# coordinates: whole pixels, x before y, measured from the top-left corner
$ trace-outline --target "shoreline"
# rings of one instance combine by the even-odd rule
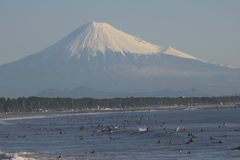
[[[137,107],[131,108],[133,107],[128,108],[124,108],[104,109],[93,109],[89,110],[71,111],[60,111],[42,112],[7,112],[5,113],[1,112],[0,115],[0,121],[1,119],[2,118],[23,117],[40,116],[49,115],[70,114],[87,113],[91,113],[118,112],[123,112],[130,111],[134,112],[139,111],[160,111],[179,110],[186,110],[205,109],[215,109],[234,108],[239,108],[240,106],[238,105],[220,105],[216,104],[214,105],[205,105],[187,106],[153,106]]]

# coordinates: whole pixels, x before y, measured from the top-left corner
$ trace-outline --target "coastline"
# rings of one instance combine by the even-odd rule
[[[187,106],[151,106],[137,107],[131,108],[133,107],[127,108],[117,108],[109,109],[111,108],[103,109],[96,109],[86,110],[68,111],[60,111],[42,112],[5,112],[7,113],[0,112],[0,119],[3,118],[22,117],[41,116],[53,115],[66,114],[88,113],[94,113],[113,112],[118,112],[143,111],[151,111],[178,110],[187,110],[206,109],[214,109],[233,108],[239,108],[240,106],[238,105],[220,105],[216,104],[214,105],[205,105]]]

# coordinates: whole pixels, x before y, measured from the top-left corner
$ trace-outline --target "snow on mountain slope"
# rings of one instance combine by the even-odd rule
[[[179,57],[192,59],[201,60],[199,59],[198,59],[192,56],[177,50],[171,47],[168,47],[163,53],[165,54],[177,56]]]
[[[106,23],[91,22],[87,24],[73,32],[77,36],[69,45],[68,57],[76,56],[79,59],[81,56],[82,52],[88,51],[89,55],[95,57],[98,51],[105,53],[106,51],[119,52],[125,56],[125,53],[130,53],[144,55],[149,55],[158,53],[162,53],[181,57],[183,58],[198,59],[194,57],[186,54],[182,52],[176,50],[171,47],[164,47],[155,45],[133,36],[123,32],[117,29]]]

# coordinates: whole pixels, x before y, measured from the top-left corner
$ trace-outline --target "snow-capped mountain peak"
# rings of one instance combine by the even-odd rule
[[[196,58],[176,50],[171,47],[164,47],[155,45],[147,42],[141,39],[128,34],[121,31],[117,29],[106,23],[91,22],[83,26],[71,33],[75,36],[70,36],[71,38],[75,37],[70,42],[67,57],[71,57],[75,56],[79,59],[83,52],[87,51],[89,55],[95,57],[99,51],[104,54],[107,51],[119,52],[125,55],[125,53],[129,53],[145,55],[160,53],[166,54],[192,59],[198,59]]]
[[[218,94],[222,94],[240,90],[240,70],[227,67],[220,66],[205,62],[194,57],[179,51],[171,47],[162,47],[147,42],[123,32],[105,23],[101,23],[91,22],[77,29],[61,40],[37,53],[31,55],[14,62],[0,66],[0,96],[6,97],[31,96],[42,90],[49,89],[65,90],[75,88],[81,86],[87,86],[96,90],[106,91],[143,92],[151,92],[165,89],[178,90],[182,90],[193,87]]]

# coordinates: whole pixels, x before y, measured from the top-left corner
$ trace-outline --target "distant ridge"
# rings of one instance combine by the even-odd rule
[[[135,93],[123,92],[117,91],[119,92],[111,92],[101,91],[95,90],[85,86],[80,86],[82,87],[78,87],[71,90],[66,90],[62,91],[55,89],[48,89],[41,92],[33,96],[42,97],[48,97],[55,98],[59,97],[61,98],[65,97],[72,98],[87,98],[85,97],[98,98],[100,99],[105,98],[117,98],[136,97],[183,97],[181,96],[187,97],[191,97],[193,96],[192,89],[177,91],[169,90],[165,90],[153,92],[141,92]],[[204,97],[213,96],[208,93],[199,90],[195,90],[195,92],[194,96],[197,97]]]

